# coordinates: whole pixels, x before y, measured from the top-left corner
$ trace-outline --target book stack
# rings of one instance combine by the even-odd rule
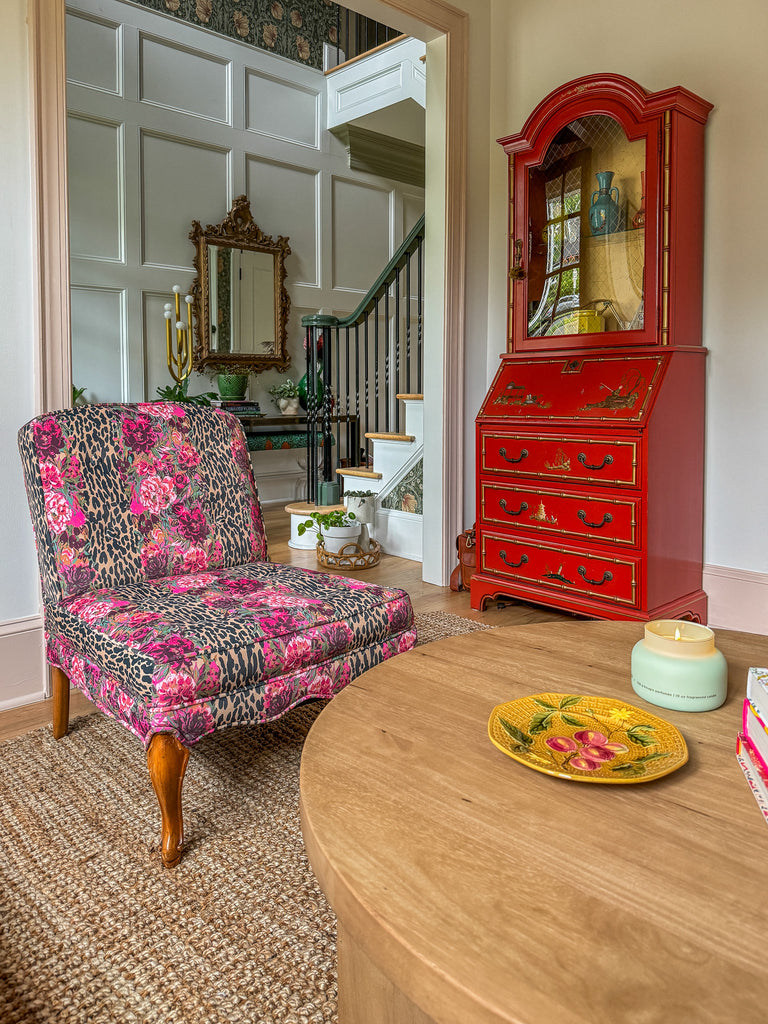
[[[742,728],[737,741],[737,759],[766,821],[768,823],[768,668],[750,668],[748,673],[747,692],[743,706]]]
[[[242,399],[222,399],[218,398],[211,401],[212,406],[223,409],[237,416],[261,416],[260,406],[259,402]]]

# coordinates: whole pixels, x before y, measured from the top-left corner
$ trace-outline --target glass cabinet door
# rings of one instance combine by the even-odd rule
[[[644,330],[645,263],[646,259],[645,218],[646,138],[630,141],[620,123],[612,117],[600,114],[579,117],[566,125],[556,134],[540,163],[527,169],[527,246],[525,335],[532,338]],[[511,255],[510,267],[520,263],[522,245],[519,240]]]

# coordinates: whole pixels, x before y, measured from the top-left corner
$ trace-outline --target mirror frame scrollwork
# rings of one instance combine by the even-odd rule
[[[279,236],[276,240],[262,231],[253,220],[247,195],[235,197],[232,208],[220,224],[202,227],[199,221],[193,221],[189,237],[195,246],[194,265],[196,276],[191,288],[195,336],[193,355],[193,369],[204,372],[225,367],[230,373],[261,372],[269,368],[288,369],[292,360],[287,351],[287,325],[290,308],[290,298],[285,287],[285,259],[292,252],[287,237]],[[219,353],[210,349],[211,323],[209,245],[273,254],[275,262],[274,288],[275,352],[263,355],[256,353]]]

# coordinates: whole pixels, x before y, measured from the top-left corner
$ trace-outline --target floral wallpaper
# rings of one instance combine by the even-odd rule
[[[337,43],[337,4],[328,0],[228,0],[136,0],[143,6],[162,13],[174,15],[185,21],[318,69],[323,69],[323,42]]]
[[[393,489],[381,501],[381,507],[416,514],[423,514],[423,459],[419,461]]]

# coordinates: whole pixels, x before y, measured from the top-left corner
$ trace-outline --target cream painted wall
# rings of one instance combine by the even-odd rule
[[[715,0],[689,0],[675,4],[660,0],[628,5],[602,0],[576,5],[570,0],[491,0],[491,139],[519,130],[532,109],[550,90],[578,76],[599,71],[621,72],[652,91],[681,84],[715,104],[707,127],[704,297],[704,343],[708,349],[705,526],[705,564],[768,574],[768,544],[765,539],[768,514],[768,472],[764,453],[768,432],[768,404],[764,399],[768,370],[768,333],[765,325],[768,217],[765,194],[768,177],[768,80],[764,68],[764,51],[768,33],[768,7],[763,0],[738,0],[728,5]],[[506,159],[501,148],[492,142],[489,209],[490,241],[488,375],[493,370],[504,339],[506,192]],[[482,397],[479,390],[467,399],[470,407]],[[713,621],[727,625],[721,612]]]
[[[37,567],[15,436],[20,426],[35,414],[36,390],[34,359],[34,306],[32,251],[33,218],[30,173],[30,114],[28,45],[25,0],[6,0],[3,6],[3,31],[0,35],[0,150],[2,154],[2,187],[0,191],[0,222],[3,228],[4,244],[0,250],[0,361],[4,382],[0,413],[0,617],[0,624],[38,615]]]

